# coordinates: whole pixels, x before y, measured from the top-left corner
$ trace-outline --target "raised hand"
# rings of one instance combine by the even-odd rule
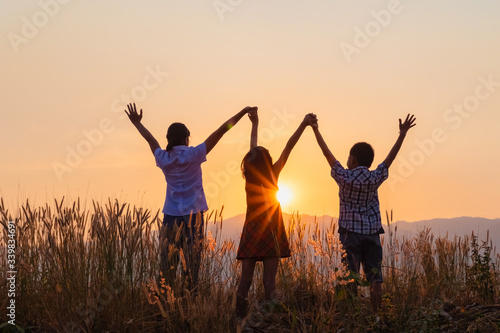
[[[246,112],[244,113],[249,113],[255,111],[255,113],[258,109],[258,107],[254,106],[252,107],[249,106],[245,107],[242,111]]]
[[[292,150],[301,136],[307,126],[312,125],[316,122],[316,115],[312,113],[308,113],[304,118],[298,128],[290,138],[287,143],[280,157],[273,165],[273,170],[276,176],[277,177],[281,171],[285,164]]]
[[[142,114],[142,109],[140,109],[140,113],[137,112],[135,103],[131,103],[127,105],[128,111],[128,113],[126,109],[125,112],[133,124],[135,124],[140,123],[142,119],[143,113]]]
[[[258,123],[259,120],[257,110],[258,112],[258,108],[256,106],[255,108],[251,110],[248,112],[248,116],[253,125],[253,123]]]
[[[408,130],[416,125],[416,118],[412,115],[408,114],[404,122],[399,118],[399,123],[400,133],[396,142],[384,161],[384,162],[388,168],[391,166],[399,151],[405,138],[406,134]]]
[[[226,121],[205,140],[206,150],[207,155],[215,146],[226,132],[232,128],[244,115],[254,111],[257,112],[257,107],[253,107],[247,106],[240,111],[235,115]]]
[[[318,120],[316,116],[316,115],[313,116],[315,117],[311,119],[311,126],[314,130],[316,128],[317,130],[318,126]]]
[[[312,126],[316,124],[317,127],[317,118],[315,114],[312,113],[308,113],[304,118],[302,124],[306,126]]]
[[[408,130],[416,125],[415,120],[416,122],[416,118],[412,115],[408,114],[404,122],[402,123],[401,119],[399,119],[399,125],[400,133],[405,134],[406,134]]]
[[[131,103],[127,105],[128,113],[126,109],[125,111],[133,125],[136,127],[139,132],[148,143],[153,154],[155,153],[156,149],[160,148],[158,141],[154,137],[146,128],[141,122],[143,114],[142,113],[142,108],[138,114],[135,103]]]

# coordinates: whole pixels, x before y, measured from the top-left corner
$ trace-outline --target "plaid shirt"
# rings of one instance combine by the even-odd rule
[[[339,186],[340,207],[339,218],[339,228],[343,228],[349,231],[361,234],[374,234],[379,233],[382,227],[377,189],[388,177],[388,169],[386,163],[381,163],[375,170],[371,171],[366,167],[362,166],[356,168],[352,170],[344,169],[338,160],[331,169],[331,174]]]

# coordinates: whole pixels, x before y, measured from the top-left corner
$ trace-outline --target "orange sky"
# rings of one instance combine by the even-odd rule
[[[345,164],[351,145],[358,141],[368,141],[375,149],[374,167],[384,159],[398,135],[398,118],[414,112],[418,124],[409,134],[397,159],[390,170],[390,178],[380,189],[381,209],[393,209],[396,219],[412,221],[437,217],[474,216],[500,218],[498,202],[500,154],[500,90],[499,1],[439,1],[274,1],[112,1],[43,0],[37,1],[3,1],[0,10],[2,118],[1,132],[0,195],[13,210],[26,198],[41,204],[56,197],[99,199],[115,197],[155,209],[162,208],[166,184],[146,143],[121,113],[128,101],[136,102],[145,112],[143,122],[165,147],[167,126],[174,121],[184,122],[191,131],[193,144],[201,143],[225,120],[247,105],[260,106],[260,144],[268,147],[275,160],[306,113],[316,112],[325,141],[337,158]],[[338,190],[311,130],[307,129],[293,152],[279,179],[294,191],[292,203],[283,209],[315,215],[338,215]],[[211,210],[224,206],[226,218],[245,211],[244,183],[237,168],[249,144],[250,122],[244,118],[214,148],[203,167],[205,189]]]

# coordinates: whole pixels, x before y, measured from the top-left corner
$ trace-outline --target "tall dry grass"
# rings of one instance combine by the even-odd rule
[[[222,239],[222,211],[210,211],[206,219],[210,232],[206,231],[198,294],[193,294],[183,289],[181,276],[171,285],[167,285],[159,270],[158,230],[161,224],[159,213],[110,200],[104,203],[93,202],[90,209],[84,209],[79,200],[67,202],[63,199],[34,208],[28,200],[16,211],[9,211],[0,198],[0,216],[3,231],[0,243],[0,266],[6,267],[7,221],[15,220],[17,228],[16,322],[26,331],[49,332],[226,332],[241,330],[234,318],[234,299],[240,271],[236,256],[237,241]],[[474,303],[493,304],[499,294],[498,257],[487,243],[483,243],[473,235],[450,239],[443,237],[435,238],[429,229],[422,230],[414,239],[400,238],[390,225],[392,217],[387,216],[389,227],[384,237],[384,305],[380,313],[372,314],[367,297],[368,288],[361,276],[349,275],[340,263],[342,254],[334,219],[327,227],[320,227],[319,223],[305,224],[297,213],[286,222],[293,256],[281,261],[277,277],[278,303],[263,303],[262,267],[258,265],[250,295],[251,313],[245,322],[243,331],[286,332],[356,332],[375,331],[394,332],[442,329],[444,320],[452,332],[458,326],[443,319],[442,308],[447,303],[459,308]],[[350,297],[345,285],[354,279],[359,283],[360,297]],[[7,282],[0,284],[0,295],[7,295]],[[7,299],[1,296],[0,306],[5,310]],[[8,321],[3,311],[1,323]],[[5,282],[3,269],[0,274]]]

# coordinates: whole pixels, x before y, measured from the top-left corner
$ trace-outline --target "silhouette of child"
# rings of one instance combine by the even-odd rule
[[[307,126],[312,124],[314,116],[310,114],[306,116],[298,128],[288,141],[279,159],[273,164],[269,151],[265,148],[257,145],[258,115],[256,110],[249,112],[249,117],[252,123],[250,150],[243,159],[241,167],[245,181],[245,186],[247,206],[246,217],[237,253],[237,259],[242,261],[241,278],[237,292],[236,307],[236,316],[242,318],[246,316],[248,308],[248,292],[252,282],[256,261],[263,261],[263,278],[266,300],[271,300],[275,292],[275,280],[279,262],[279,258],[290,257],[290,249],[284,226],[281,208],[276,196],[278,189],[278,178],[293,148]]]
[[[317,141],[332,170],[331,174],[339,186],[340,207],[339,218],[339,238],[346,254],[342,260],[349,270],[359,273],[361,264],[370,286],[370,297],[373,311],[375,311],[380,307],[382,299],[382,289],[381,285],[383,281],[381,272],[382,248],[379,235],[385,232],[382,228],[377,188],[388,178],[388,170],[400,149],[408,130],[416,125],[414,116],[408,114],[404,122],[399,119],[399,137],[384,161],[374,170],[369,170],[374,158],[373,148],[367,143],[363,142],[357,143],[351,148],[347,164],[348,169],[345,169],[330,151],[320,133],[317,122],[312,125]]]
[[[160,231],[161,267],[166,276],[167,281],[171,286],[175,280],[181,250],[184,257],[185,267],[183,274],[187,281],[187,287],[191,290],[196,288],[198,281],[198,275],[202,248],[204,219],[204,212],[208,209],[202,183],[202,176],[201,163],[206,162],[206,156],[214,147],[226,132],[240,120],[243,116],[254,108],[246,107],[224,123],[216,130],[202,143],[194,147],[189,146],[189,140],[190,132],[183,123],[174,123],[169,126],[167,133],[168,144],[165,150],[161,149],[159,143],[141,122],[142,116],[142,108],[138,114],[135,103],[127,105],[129,111],[125,110],[131,122],[148,143],[156,161],[156,165],[163,171],[167,183],[165,204],[162,211],[164,215],[162,227]]]

